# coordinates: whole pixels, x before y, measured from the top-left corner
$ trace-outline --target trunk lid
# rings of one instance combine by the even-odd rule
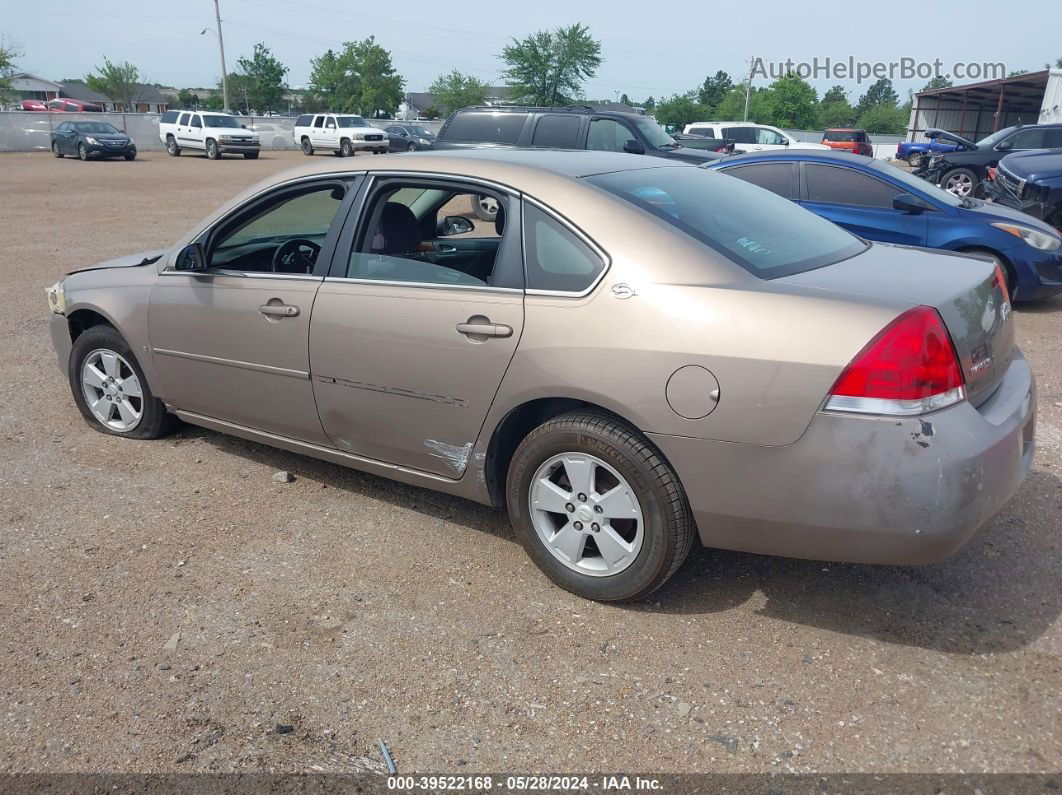
[[[1011,307],[997,278],[994,262],[989,257],[875,243],[866,252],[833,265],[782,278],[781,282],[855,296],[889,300],[912,306],[923,305],[935,308],[945,324],[955,346],[965,380],[967,397],[976,406],[991,395],[1002,379],[1012,359],[1014,343],[1014,327]]]

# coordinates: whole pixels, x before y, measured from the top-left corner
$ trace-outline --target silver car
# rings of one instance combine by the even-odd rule
[[[169,432],[176,419],[487,504],[504,506],[529,556],[556,584],[593,600],[635,599],[654,591],[682,564],[695,537],[710,547],[837,561],[907,564],[940,560],[956,551],[1015,494],[1034,457],[1035,387],[1029,366],[1017,348],[1005,281],[994,265],[978,258],[868,243],[780,197],[732,177],[654,158],[603,152],[475,151],[417,154],[315,164],[277,175],[245,191],[165,249],[121,258],[69,275],[49,290],[52,340],[82,415],[100,432],[146,440]],[[474,199],[491,196],[499,209],[493,224],[469,220]]]

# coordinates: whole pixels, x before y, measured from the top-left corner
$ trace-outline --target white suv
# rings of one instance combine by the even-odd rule
[[[684,133],[701,135],[712,138],[729,139],[735,141],[734,152],[767,151],[785,149],[810,149],[825,150],[830,148],[822,144],[800,141],[784,131],[774,126],[749,122],[696,122],[685,126]]]
[[[164,113],[159,122],[159,136],[171,156],[179,156],[183,148],[204,151],[209,159],[218,159],[224,153],[242,154],[247,159],[257,159],[260,151],[259,137],[245,128],[234,116],[220,112],[182,111],[171,110]]]
[[[370,150],[378,154],[389,151],[389,137],[383,130],[373,127],[362,117],[354,115],[327,113],[325,114],[305,114],[298,117],[293,130],[293,142],[307,155],[312,155],[315,149],[326,149],[345,157],[354,155],[358,150]]]

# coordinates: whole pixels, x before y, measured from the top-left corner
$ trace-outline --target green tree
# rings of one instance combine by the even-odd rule
[[[656,106],[656,102],[653,96],[651,95],[642,103],[642,107],[646,109],[646,111],[652,112]]]
[[[749,94],[748,107],[748,120],[769,125],[774,119],[773,99],[774,95],[770,89],[764,88],[753,88]],[[714,116],[721,120],[730,121],[740,121],[744,119],[746,97],[745,92],[745,86],[735,86],[729,91],[715,111]]]
[[[244,57],[239,58],[237,63],[242,73],[242,87],[246,89],[246,102],[259,113],[277,109],[284,104],[284,96],[287,90],[284,78],[289,70],[275,57],[264,43],[259,42],[254,45],[253,53],[250,58]]]
[[[873,108],[879,107],[894,108],[898,105],[898,95],[894,89],[891,82],[888,78],[880,78],[868,88],[866,92],[860,99],[856,107],[860,115]]]
[[[704,105],[698,102],[698,91],[692,91],[681,95],[677,94],[662,100],[656,105],[654,115],[659,124],[671,125],[680,130],[692,122],[703,121],[709,118],[709,114]]]
[[[857,122],[859,127],[864,129],[869,133],[902,135],[906,130],[909,114],[905,109],[893,106],[877,105],[860,114]]]
[[[437,119],[442,115],[438,108],[433,104],[425,108],[424,115],[429,119]]]
[[[449,73],[441,75],[429,86],[428,91],[434,98],[433,104],[441,108],[443,113],[448,114],[458,109],[474,105],[481,105],[487,100],[491,86],[471,75],[466,75],[455,69]]]
[[[942,76],[937,76],[928,81],[927,83],[921,90],[922,92],[939,89],[952,87],[953,85],[951,80]]]
[[[633,104],[629,97],[625,92],[620,97],[619,101],[623,104],[629,105]]]
[[[402,99],[404,82],[394,69],[389,52],[375,42],[375,37],[371,36],[359,42],[346,42],[338,53],[331,49],[311,61],[310,90],[312,94],[322,106],[334,111],[359,113],[372,117],[379,111],[394,113]]]
[[[5,38],[0,37],[0,100],[11,90],[11,78],[16,69],[15,62],[22,54],[18,49]]]
[[[177,95],[178,101],[182,108],[189,109],[195,109],[200,103],[199,95],[186,88],[183,88],[179,90]]]
[[[709,109],[717,108],[733,86],[733,82],[729,74],[721,70],[713,76],[707,76],[697,92],[699,103]],[[710,109],[708,115],[712,114]]]
[[[821,103],[823,105],[831,103],[842,102],[849,104],[848,95],[842,85],[835,85],[828,90],[823,96]]]
[[[133,109],[135,99],[139,94],[142,81],[138,68],[129,62],[113,63],[104,55],[104,65],[95,67],[97,74],[86,75],[85,81],[89,88],[124,106],[128,111]]]
[[[600,43],[591,37],[587,26],[578,24],[549,31],[538,31],[519,41],[515,39],[505,47],[501,56],[505,64],[503,75],[516,101],[546,106],[569,104],[580,95],[583,82],[594,75],[602,62]]]
[[[776,81],[768,88],[772,92],[773,116],[773,125],[794,129],[809,129],[815,126],[817,121],[817,96],[813,87],[794,73],[790,73]]]

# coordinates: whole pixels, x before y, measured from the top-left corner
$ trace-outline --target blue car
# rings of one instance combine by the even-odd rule
[[[754,153],[729,157],[704,165],[758,185],[793,201],[867,240],[985,255],[995,259],[1004,270],[1012,300],[1028,301],[1062,291],[1062,238],[1053,227],[1014,209],[972,198],[960,198],[883,161],[847,153],[802,150]]]
[[[913,168],[918,168],[928,155],[943,152],[952,152],[959,148],[959,144],[946,142],[934,137],[927,141],[916,142],[912,141],[902,142],[898,144],[896,157],[907,162]]]

